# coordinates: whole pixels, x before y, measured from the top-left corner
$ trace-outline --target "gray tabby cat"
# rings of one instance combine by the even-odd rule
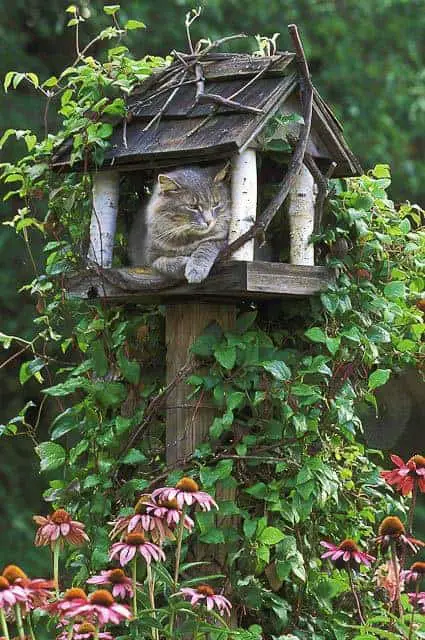
[[[185,166],[159,174],[147,206],[139,212],[130,235],[129,246],[130,259],[133,265],[150,265],[157,272],[171,279],[180,279],[184,277],[190,283],[199,283],[207,277],[218,255],[227,242],[231,215],[230,188],[227,179],[228,165],[202,167],[196,166]]]

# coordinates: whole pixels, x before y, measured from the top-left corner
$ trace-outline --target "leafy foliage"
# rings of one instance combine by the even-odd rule
[[[348,240],[349,253],[341,259],[329,254],[325,261],[336,273],[335,282],[318,298],[280,306],[272,319],[259,310],[242,311],[232,332],[213,325],[196,341],[191,350],[207,366],[188,379],[195,396],[202,392],[212,398],[218,413],[210,428],[210,438],[196,450],[187,468],[214,495],[219,487],[234,491],[236,498],[220,502],[222,522],[208,512],[195,515],[199,542],[227,546],[227,564],[224,569],[241,626],[248,628],[245,638],[281,637],[294,632],[298,638],[342,640],[357,627],[345,574],[329,573],[319,558],[320,539],[372,539],[378,522],[390,512],[402,516],[405,509],[384,486],[373,459],[360,440],[362,403],[376,407],[375,390],[406,365],[423,366],[423,307],[425,244],[420,208],[407,203],[396,207],[387,195],[391,177],[387,165],[379,165],[361,178],[335,183],[327,223],[316,242],[323,250],[342,238]],[[45,82],[30,74],[14,73],[6,77],[6,88],[29,82],[56,104],[60,133],[41,138],[29,130],[7,130],[2,140],[24,140],[27,156],[2,164],[2,180],[9,190],[4,198],[18,203],[17,212],[8,224],[30,246],[31,234],[41,234],[45,266],[23,290],[35,298],[38,312],[30,337],[0,334],[4,349],[18,346],[28,358],[20,367],[19,383],[42,385],[43,401],[34,420],[30,405],[1,429],[2,439],[28,434],[35,444],[42,472],[49,472],[50,486],[43,495],[48,502],[65,508],[86,523],[92,544],[69,555],[67,562],[76,585],[106,565],[109,544],[104,522],[121,513],[143,492],[148,492],[165,473],[164,416],[159,406],[151,406],[164,387],[162,308],[116,307],[65,298],[60,278],[77,265],[87,233],[90,211],[90,177],[86,172],[57,177],[48,167],[55,145],[72,136],[72,158],[86,166],[90,157],[100,163],[116,118],[124,117],[124,95],[165,61],[151,56],[135,61],[121,43],[100,63],[84,48],[73,65]],[[373,583],[363,574],[361,589],[367,599],[370,621],[360,637],[391,637],[391,620],[382,602],[371,598]],[[112,5],[106,12],[114,21],[94,42],[124,35]],[[38,436],[43,405],[54,407],[50,435]],[[72,29],[79,29],[81,15],[74,9],[70,19]],[[173,484],[184,472],[173,469],[168,480]],[[188,560],[192,551],[187,544],[183,550]],[[39,206],[46,199],[47,216]],[[130,21],[125,28],[143,27]]]

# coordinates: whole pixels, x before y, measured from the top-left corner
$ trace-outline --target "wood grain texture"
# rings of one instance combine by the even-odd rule
[[[100,298],[105,300],[127,302],[162,303],[178,299],[193,300],[193,298],[216,300],[246,299],[250,300],[273,299],[286,296],[310,296],[324,291],[334,278],[332,271],[325,266],[306,266],[256,261],[251,262],[239,261],[229,261],[215,266],[210,276],[203,283],[194,285],[179,283],[172,287],[162,278],[142,269],[109,269],[85,270],[68,276],[64,282],[64,288],[69,296],[90,299]]]

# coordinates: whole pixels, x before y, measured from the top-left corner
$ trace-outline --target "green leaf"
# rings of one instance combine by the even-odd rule
[[[388,164],[377,164],[372,171],[372,175],[376,178],[380,179],[383,178],[389,178],[391,177],[390,168]]]
[[[391,300],[396,300],[401,298],[404,299],[406,298],[406,286],[404,282],[398,281],[393,281],[384,286],[384,295]]]
[[[50,396],[60,397],[68,395],[74,392],[79,388],[83,387],[87,385],[87,380],[82,377],[77,377],[75,378],[71,378],[65,382],[46,389],[42,390],[42,392]]]
[[[236,347],[234,346],[225,345],[214,350],[214,355],[216,359],[225,369],[229,370],[233,368],[235,364],[236,360]]]
[[[198,337],[192,345],[190,349],[192,353],[201,357],[208,357],[212,356],[217,345],[220,339],[215,335],[207,333],[202,335]]]
[[[108,15],[114,15],[120,9],[120,5],[106,5],[108,6],[104,6],[103,9],[104,13]]]
[[[278,529],[274,527],[270,526],[265,528],[261,533],[259,537],[259,541],[266,545],[276,545],[284,539],[285,535]]]
[[[134,465],[146,462],[147,458],[146,457],[143,453],[136,449],[132,448],[128,452],[122,460],[121,463],[124,464]]]
[[[262,362],[261,365],[265,370],[272,374],[274,378],[280,381],[285,381],[291,379],[291,371],[289,367],[282,361],[274,360],[276,361]]]
[[[255,321],[257,316],[258,311],[252,311],[250,312],[246,312],[239,315],[236,321],[236,330],[241,333],[246,332],[252,325]]]
[[[390,334],[387,330],[382,327],[378,325],[372,325],[369,329],[367,333],[369,340],[374,343],[391,343],[391,338]]]
[[[79,427],[79,422],[72,407],[70,407],[62,413],[56,417],[52,424],[51,440],[56,440],[58,439],[67,433]]]
[[[54,470],[60,467],[65,463],[66,457],[66,450],[59,444],[48,441],[39,444],[35,449],[36,453],[40,458],[40,468],[41,472]]]
[[[327,349],[332,355],[336,354],[340,346],[341,338],[339,337],[332,338],[328,337],[325,341]]]
[[[391,369],[378,369],[369,376],[368,383],[369,390],[375,389],[386,384],[390,377],[391,373]]]
[[[200,536],[200,541],[204,543],[213,544],[221,544],[225,542],[224,534],[222,530],[215,528],[213,528],[208,531]]]
[[[313,342],[318,343],[326,343],[327,337],[323,330],[319,327],[312,327],[303,334]]]
[[[93,363],[93,367],[96,374],[100,377],[104,377],[108,371],[109,365],[107,357],[105,352],[103,340],[102,339],[98,339],[91,344],[91,347],[89,352]]]
[[[136,20],[128,20],[124,27],[127,30],[133,30],[137,29],[146,28],[146,26],[143,22]]]
[[[140,377],[140,364],[135,361],[131,361],[127,359],[122,349],[120,349],[117,354],[117,358],[121,373],[126,380],[132,384],[138,384]]]
[[[22,385],[29,380],[33,376],[40,382],[44,381],[39,373],[39,375],[36,374],[45,367],[45,362],[43,358],[35,358],[34,360],[25,362],[21,365],[19,375],[19,380]]]

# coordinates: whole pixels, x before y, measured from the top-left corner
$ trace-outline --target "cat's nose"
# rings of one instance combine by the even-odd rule
[[[212,211],[204,211],[203,214],[203,220],[207,227],[210,227],[215,219]]]

